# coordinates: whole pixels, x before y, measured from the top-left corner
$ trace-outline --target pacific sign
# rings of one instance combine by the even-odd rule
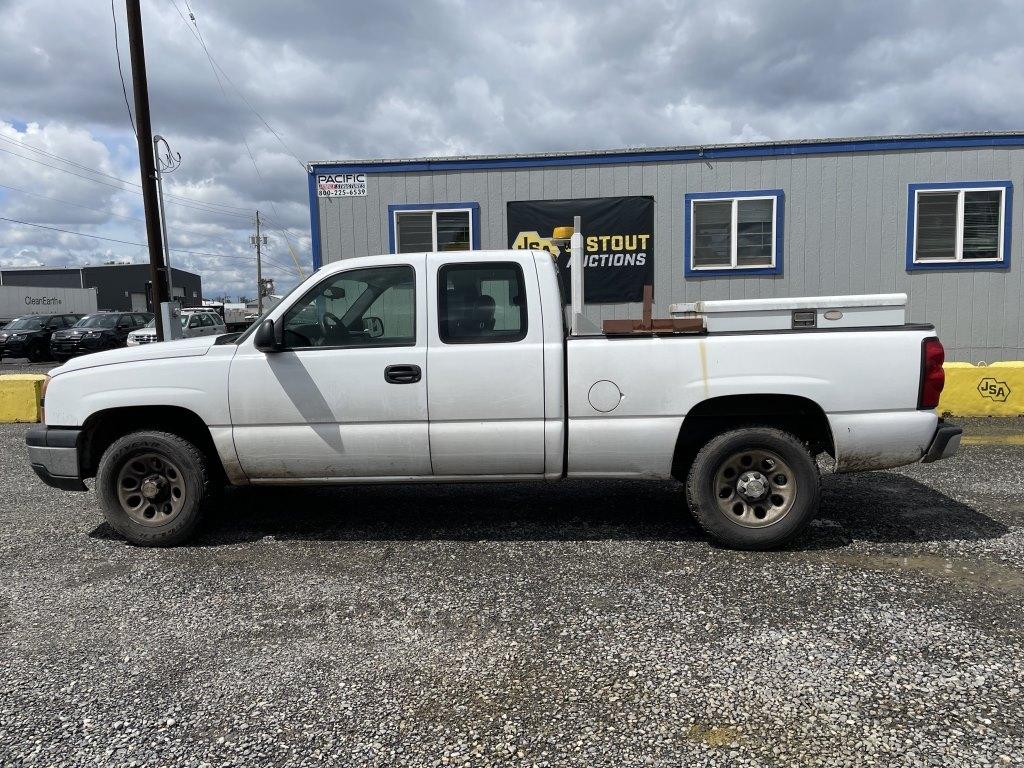
[[[338,173],[336,174],[317,174],[317,197],[350,197],[367,195],[367,173]]]

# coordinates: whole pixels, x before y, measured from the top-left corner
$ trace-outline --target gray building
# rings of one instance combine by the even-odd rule
[[[902,292],[909,296],[909,320],[934,322],[951,360],[986,361],[1024,359],[1024,314],[1021,309],[1022,207],[1012,199],[1014,186],[1024,181],[1024,133],[994,133],[819,140],[570,153],[310,163],[308,173],[314,264],[370,254],[451,248],[547,247],[550,230],[523,231],[523,216],[536,215],[545,228],[544,207],[566,214],[574,204],[600,218],[624,197],[653,199],[652,237],[628,239],[636,230],[588,241],[587,283],[605,281],[613,290],[586,310],[593,320],[641,316],[635,292],[614,293],[615,280],[634,281],[636,261],[648,262],[647,281],[653,282],[656,315],[666,315],[670,303],[695,300]],[[528,201],[552,201],[530,207],[518,205]],[[602,267],[621,270],[600,275]]]
[[[113,264],[109,265],[74,267],[0,268],[0,285],[77,288],[95,288],[97,292],[97,302],[99,310],[141,311],[154,312],[148,285],[150,281],[150,264]],[[172,267],[172,282],[173,296],[184,306],[199,306],[202,302],[202,281],[199,275]]]

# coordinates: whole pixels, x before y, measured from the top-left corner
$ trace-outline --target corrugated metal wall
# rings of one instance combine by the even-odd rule
[[[321,251],[324,261],[388,252],[388,204],[479,202],[482,248],[507,248],[506,205],[509,201],[651,194],[655,199],[655,313],[665,314],[671,302],[711,299],[892,292],[908,293],[910,320],[934,322],[952,360],[1024,359],[1024,316],[1021,311],[1022,279],[1024,148],[978,148],[786,156],[525,169],[368,174],[368,197],[320,198]],[[1012,214],[1011,270],[905,271],[907,192],[910,183],[1009,179],[1016,189]],[[784,270],[780,276],[686,278],[683,274],[683,199],[687,192],[719,192],[780,188],[785,191]],[[589,306],[588,313],[595,320],[641,316],[639,303]]]

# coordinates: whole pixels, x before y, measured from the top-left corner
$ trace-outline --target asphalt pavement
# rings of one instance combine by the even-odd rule
[[[44,766],[548,765],[553,766],[998,766],[1024,763],[1024,421],[970,421],[967,444],[953,460],[894,471],[824,478],[822,514],[805,536],[783,552],[740,553],[714,548],[684,514],[682,486],[669,483],[577,482],[549,485],[354,487],[230,492],[193,546],[161,551],[132,548],[103,523],[93,495],[49,490],[34,478],[23,456],[24,424],[0,428],[0,764]]]
[[[0,375],[13,374],[38,373],[46,374],[53,368],[60,364],[54,361],[33,363],[23,358],[4,358],[0,360]]]

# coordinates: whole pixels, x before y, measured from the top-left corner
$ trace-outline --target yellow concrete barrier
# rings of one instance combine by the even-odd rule
[[[945,385],[938,407],[939,413],[957,416],[993,416],[1012,417],[1024,415],[1024,361],[1009,361],[977,366],[966,363],[949,362],[944,365],[945,375]]]
[[[40,374],[12,374],[8,375],[0,375],[0,423],[31,422],[40,422],[40,397],[42,384],[46,376]]]

